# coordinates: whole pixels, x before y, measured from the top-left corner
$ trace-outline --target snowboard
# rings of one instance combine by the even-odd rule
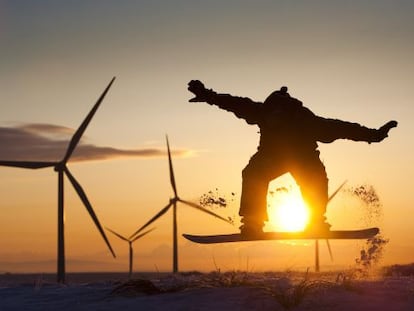
[[[249,236],[243,235],[239,233],[230,234],[208,235],[199,235],[183,234],[184,237],[192,242],[204,244],[237,242],[255,241],[272,240],[312,240],[323,239],[327,240],[336,239],[368,239],[373,237],[379,233],[379,229],[375,227],[356,230],[335,230],[324,232],[313,232],[309,231],[295,232],[265,232]]]

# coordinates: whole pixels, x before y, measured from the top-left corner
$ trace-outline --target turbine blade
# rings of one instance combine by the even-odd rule
[[[115,79],[115,77],[114,76],[99,98],[80,126],[79,127],[73,136],[70,142],[64,158],[62,162],[65,163],[67,162],[80,140],[87,127],[104,98]]]
[[[105,242],[112,254],[114,258],[116,257],[114,252],[104,231],[86,195],[86,194],[81,186],[70,172],[66,166],[65,170],[64,170],[67,176],[77,193],[84,205],[100,233]]]
[[[178,199],[178,201],[182,202],[182,203],[199,210],[210,215],[220,219],[228,223],[232,224],[229,220],[199,205],[192,202],[186,201],[187,200]]]
[[[135,232],[128,238],[132,239],[133,238],[144,229],[160,217],[167,212],[172,205],[173,203],[170,202],[170,203],[161,210],[146,223]]]
[[[333,259],[333,255],[330,244],[329,240],[327,239],[326,241],[328,250],[329,252],[330,257],[331,261],[335,260]]]
[[[104,228],[109,231],[115,235],[116,236],[125,241],[129,242],[129,239],[125,238],[127,237],[124,237],[116,232],[107,227]]]
[[[143,233],[138,235],[132,240],[130,241],[133,242],[149,233],[154,230],[156,229],[154,228],[151,229]]]
[[[36,169],[55,166],[59,162],[45,162],[27,161],[0,161],[0,166],[15,167],[21,168]]]
[[[328,199],[328,202],[330,202],[343,187],[347,182],[347,180],[345,180],[335,191],[335,192],[330,195]]]
[[[170,180],[171,186],[172,186],[175,198],[177,198],[177,191],[175,179],[173,168],[171,155],[169,143],[168,138],[168,136],[166,136],[167,148],[169,164],[169,168]]]

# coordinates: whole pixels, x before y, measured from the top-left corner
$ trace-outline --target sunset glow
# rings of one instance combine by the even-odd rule
[[[114,259],[79,192],[84,192],[101,225],[128,237],[163,209],[175,194],[171,184],[165,136],[169,139],[177,189],[181,198],[196,203],[203,194],[217,191],[227,204],[211,207],[211,211],[233,221],[232,225],[196,209],[179,204],[177,237],[180,271],[305,269],[313,264],[314,242],[296,247],[273,241],[202,246],[185,240],[182,234],[230,234],[240,232],[241,219],[239,212],[242,190],[243,170],[257,151],[261,134],[258,126],[245,121],[233,113],[208,104],[188,101],[195,95],[187,89],[190,80],[199,80],[212,91],[262,102],[274,91],[286,86],[290,95],[299,100],[317,116],[354,122],[375,130],[391,119],[400,123],[383,142],[371,144],[340,139],[330,143],[318,143],[319,157],[326,169],[330,196],[345,179],[349,182],[327,206],[326,216],[334,231],[377,226],[389,241],[383,264],[412,262],[414,251],[412,216],[414,201],[412,193],[414,141],[413,103],[414,65],[414,1],[189,1],[5,1],[0,3],[0,107],[0,161],[61,161],[73,136],[112,78],[116,79],[80,139],[66,165],[83,191],[76,190],[69,178],[64,179],[66,272],[93,271],[125,271],[129,261],[129,253],[124,241],[109,233],[105,233],[116,255]],[[58,231],[58,174],[52,169],[29,169],[1,166],[0,174],[0,273],[56,272]],[[268,208],[269,220],[263,230],[301,231],[306,226],[309,216],[295,180],[286,173],[269,183]],[[134,271],[171,271],[173,259],[173,210],[165,210],[165,215],[154,222],[155,230],[134,244]],[[332,241],[337,266],[348,266],[361,253],[357,241]],[[360,185],[372,185],[381,201],[373,207],[369,205],[347,189],[356,189]],[[321,264],[325,263],[321,247]]]
[[[269,216],[271,225],[277,230],[286,231],[300,231],[304,230],[309,220],[309,214],[308,210],[301,197],[299,191],[291,191],[287,193],[278,194],[275,198],[271,198],[269,204]]]

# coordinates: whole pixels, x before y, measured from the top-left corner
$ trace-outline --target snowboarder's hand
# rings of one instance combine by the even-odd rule
[[[370,142],[379,142],[388,137],[388,132],[389,132],[391,128],[397,127],[398,123],[399,122],[392,120],[394,121],[390,121],[385,124],[377,130],[375,132]]]
[[[197,80],[191,80],[188,84],[188,90],[193,93],[196,96],[188,101],[193,102],[206,102],[207,100],[211,95],[212,91],[205,88],[204,84],[201,81]]]

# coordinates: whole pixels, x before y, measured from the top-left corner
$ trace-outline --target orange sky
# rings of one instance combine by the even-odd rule
[[[237,215],[242,169],[255,151],[258,141],[257,129],[229,113],[204,104],[187,103],[191,95],[186,89],[189,79],[200,79],[210,88],[260,101],[282,85],[287,85],[292,96],[296,97],[318,115],[356,122],[376,128],[391,119],[399,120],[399,127],[390,133],[390,138],[379,145],[342,141],[320,146],[321,157],[326,165],[332,191],[347,179],[349,188],[364,184],[372,185],[380,196],[384,215],[380,224],[384,236],[389,239],[383,263],[411,262],[414,251],[410,214],[414,202],[410,194],[414,172],[412,161],[413,106],[410,100],[414,72],[413,54],[414,4],[408,1],[365,1],[361,4],[338,1],[287,2],[277,1],[209,1],[204,3],[182,0],[165,3],[160,1],[88,2],[43,1],[39,3],[4,1],[0,4],[0,80],[1,130],[30,129],[31,136],[20,143],[0,141],[2,156],[11,154],[11,147],[24,154],[29,142],[44,136],[47,128],[47,138],[68,140],[68,129],[76,129],[112,77],[118,77],[86,132],[82,143],[94,147],[112,147],[116,152],[108,159],[69,163],[72,171],[84,188],[102,223],[127,237],[169,202],[172,192],[169,185],[167,159],[158,152],[165,152],[164,134],[169,134],[180,195],[185,199],[197,201],[201,195],[217,188],[220,194],[230,198],[236,193],[228,208],[213,210],[226,217]],[[31,171],[0,167],[0,271],[24,272],[55,271],[56,249],[57,174],[51,169]],[[230,269],[246,268],[247,263],[256,270],[305,267],[313,265],[313,244],[297,246],[276,242],[207,246],[196,245],[179,238],[181,269],[213,270],[216,265]],[[66,182],[66,232],[68,271],[102,270],[127,270],[127,243],[108,235],[119,258],[113,259],[73,190]],[[171,216],[170,212],[153,225],[158,228],[135,244],[137,270],[171,270]],[[205,233],[232,232],[238,229],[179,205],[179,233]],[[328,207],[328,217],[334,228],[364,225],[361,219],[343,222],[347,215],[357,214],[362,205],[343,193]],[[363,242],[332,242],[336,265],[351,265]],[[134,151],[132,157],[111,158],[126,150]],[[330,265],[327,254],[323,252],[324,264]],[[40,129],[32,125],[40,123],[48,126]],[[292,182],[287,178],[278,181],[282,184]],[[28,157],[36,156],[31,148]],[[56,155],[49,149],[48,156]]]

